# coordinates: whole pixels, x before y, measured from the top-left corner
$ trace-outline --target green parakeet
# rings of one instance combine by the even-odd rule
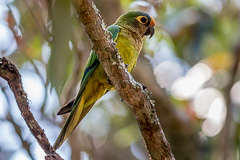
[[[63,127],[63,128],[54,145],[54,149],[59,148],[62,144],[70,135],[80,122],[85,116],[89,111],[97,100],[102,97],[105,93],[114,88],[109,81],[107,76],[94,51],[91,51],[90,56],[87,62],[86,67],[82,79],[80,89],[75,99],[71,100],[68,104],[61,108],[57,115],[60,115],[66,113],[71,111],[71,112]],[[136,64],[137,59],[142,48],[143,40],[144,35],[150,35],[150,39],[154,33],[155,22],[153,18],[147,14],[143,12],[137,11],[132,11],[126,13],[119,17],[115,23],[106,29],[111,32],[113,40],[116,42],[116,46],[123,60],[126,65],[129,72],[131,72],[133,68]]]

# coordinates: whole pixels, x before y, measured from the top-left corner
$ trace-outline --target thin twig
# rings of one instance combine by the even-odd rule
[[[48,96],[48,92],[47,87],[49,85],[49,81],[46,77],[46,83],[38,68],[34,61],[31,59],[29,60],[30,62],[33,66],[35,71],[39,76],[41,80],[44,85],[45,91],[43,103],[44,101],[43,105],[42,103],[41,112],[43,116],[44,114],[45,109]]]
[[[30,109],[28,102],[27,95],[23,89],[22,85],[21,76],[18,71],[16,67],[8,60],[4,57],[0,59],[0,77],[4,79],[8,82],[9,86],[13,92],[22,116],[27,124],[31,132],[38,142],[39,144],[47,155],[45,158],[47,159],[58,160],[62,160],[62,159],[54,150],[50,144],[44,132],[41,128],[31,112]]]
[[[27,0],[23,0],[27,7],[30,12],[31,15],[34,21],[39,29],[39,30],[41,34],[45,40],[48,40],[48,32],[44,24],[43,23],[42,16],[39,22],[39,18],[37,18],[32,9],[28,1]]]
[[[14,127],[15,131],[20,139],[22,143],[22,145],[25,149],[29,155],[31,159],[35,159],[34,158],[30,150],[30,145],[27,141],[23,139],[23,136],[21,131],[21,127],[16,123],[15,122],[12,117],[11,113],[9,111],[6,117],[6,118]]]

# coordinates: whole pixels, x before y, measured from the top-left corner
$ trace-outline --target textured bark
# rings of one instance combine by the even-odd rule
[[[158,119],[156,113],[154,105],[148,95],[148,93],[141,84],[137,83],[127,71],[124,66],[118,53],[110,36],[105,30],[105,24],[100,16],[96,7],[91,0],[72,0],[78,16],[80,19],[84,27],[86,32],[90,39],[93,45],[93,49],[95,50],[99,60],[101,63],[106,73],[117,91],[123,99],[130,107],[133,112],[138,124],[147,148],[150,158],[156,160],[171,160],[175,159],[172,153],[170,146],[167,141],[164,134]]]
[[[38,124],[30,110],[30,108],[28,102],[27,95],[23,89],[22,85],[21,76],[18,71],[16,67],[9,61],[6,58],[2,57],[4,58],[0,58],[0,77],[1,77],[7,81],[10,87],[14,94],[16,101],[21,112],[21,114],[28,126],[33,136],[35,137],[39,144],[47,155],[45,158],[49,160],[62,160],[62,158],[54,151],[47,138],[44,132]]]

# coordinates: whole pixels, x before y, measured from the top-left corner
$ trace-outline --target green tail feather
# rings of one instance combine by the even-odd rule
[[[67,133],[68,135],[67,131],[69,130],[68,126],[69,128],[69,124],[71,120],[70,121],[71,117],[70,119],[71,114],[65,123],[63,128],[56,141],[53,147],[55,150],[59,148],[62,144],[68,137],[71,133],[70,132],[68,136]],[[93,104],[87,107],[84,107],[81,114],[77,124],[79,124],[81,121],[86,115],[90,110],[94,104],[93,102]],[[77,125],[76,125],[72,131],[76,128]]]

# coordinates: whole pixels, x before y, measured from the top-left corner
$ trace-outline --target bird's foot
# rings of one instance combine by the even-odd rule
[[[111,85],[112,85],[112,83],[110,79],[108,78],[107,77],[108,84]]]

